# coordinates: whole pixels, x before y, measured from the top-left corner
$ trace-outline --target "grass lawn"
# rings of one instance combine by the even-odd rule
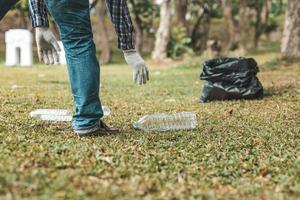
[[[151,67],[151,83],[144,87],[137,87],[132,84],[130,67],[116,64],[102,67],[102,102],[111,108],[112,114],[104,121],[121,128],[122,134],[112,136],[79,138],[73,134],[69,123],[53,123],[37,121],[28,116],[29,112],[38,108],[72,108],[72,99],[70,95],[66,69],[58,66],[35,66],[29,69],[0,67],[0,199],[109,199],[251,199],[255,200],[280,199],[300,199],[300,63],[290,64],[276,60],[277,53],[261,53],[254,56],[261,66],[260,78],[266,90],[265,99],[254,101],[235,101],[200,104],[198,100],[203,83],[198,79],[201,68],[201,60],[192,60],[176,67]],[[144,115],[159,112],[175,112],[178,111],[196,111],[199,125],[196,130],[150,134],[132,130],[132,123]]]

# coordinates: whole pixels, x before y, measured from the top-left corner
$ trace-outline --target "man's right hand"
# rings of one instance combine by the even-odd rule
[[[39,60],[42,61],[46,64],[56,64],[54,63],[59,61],[59,59],[58,52],[61,51],[61,50],[54,35],[48,27],[37,27],[36,29],[35,27],[36,33],[36,39],[38,54]]]
[[[131,66],[133,71],[133,81],[137,84],[141,85],[146,84],[149,80],[149,71],[147,66],[146,65],[144,60],[136,50],[132,49],[132,50],[123,51],[125,59],[127,63],[127,64]]]

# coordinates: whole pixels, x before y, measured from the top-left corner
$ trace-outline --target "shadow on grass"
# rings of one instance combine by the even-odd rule
[[[67,81],[53,81],[49,80],[51,81],[45,80],[41,80],[40,82],[42,83],[56,85],[67,85],[70,83]]]
[[[271,70],[276,70],[280,68],[281,67],[287,67],[294,64],[299,63],[300,63],[300,58],[292,57],[283,57],[279,58],[276,58],[268,61],[261,65],[260,64],[260,69],[261,67],[262,71]]]
[[[279,42],[271,42],[268,40],[263,40],[262,39],[261,44],[259,49],[252,48],[251,47],[248,51],[249,54],[256,55],[267,54],[280,52],[281,43]]]
[[[281,96],[285,94],[291,94],[291,95],[299,93],[297,90],[300,87],[295,84],[287,84],[289,85],[274,86],[265,88],[264,93],[264,98],[274,97],[277,96]]]

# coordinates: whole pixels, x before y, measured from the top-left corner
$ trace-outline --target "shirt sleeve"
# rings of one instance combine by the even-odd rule
[[[127,4],[127,0],[106,0],[106,2],[112,22],[115,28],[118,38],[118,48],[122,49],[123,50],[127,50],[134,49],[135,44],[134,37],[134,29]]]
[[[45,6],[44,0],[29,0],[30,14],[31,12],[32,26],[35,27],[49,27],[49,25],[47,11],[46,4]]]

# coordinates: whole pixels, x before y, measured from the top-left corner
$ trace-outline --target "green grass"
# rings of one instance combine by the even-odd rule
[[[38,108],[73,108],[66,71],[64,67],[37,66],[28,69],[0,67],[0,199],[175,199],[300,199],[300,63],[281,65],[283,62],[273,62],[277,67],[269,69],[268,60],[275,60],[278,55],[272,54],[254,55],[263,68],[259,76],[266,90],[266,97],[262,100],[217,102],[201,105],[198,100],[203,83],[198,80],[201,64],[199,60],[193,60],[177,67],[151,67],[151,83],[143,88],[132,85],[130,67],[116,64],[102,67],[102,102],[111,108],[112,114],[104,120],[121,129],[123,133],[113,136],[80,138],[73,134],[69,123],[53,123],[37,121],[28,116],[29,112]],[[197,130],[149,134],[133,130],[132,123],[144,115],[159,112],[175,112],[178,111],[196,111],[198,120]],[[105,161],[106,157],[112,159],[111,163]]]

